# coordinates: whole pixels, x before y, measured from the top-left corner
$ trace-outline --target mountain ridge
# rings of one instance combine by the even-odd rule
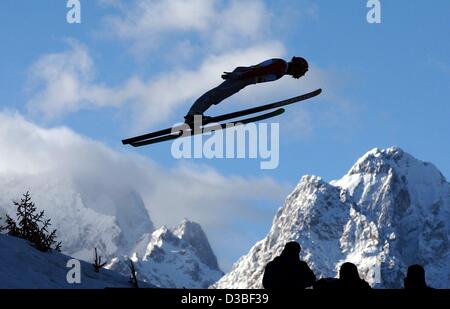
[[[211,287],[218,288],[260,288],[264,266],[280,253],[285,243],[292,240],[298,241],[302,247],[301,258],[307,261],[318,277],[336,277],[339,266],[346,261],[354,262],[358,266],[361,276],[373,286],[383,288],[400,288],[408,265],[415,263],[424,265],[427,271],[427,278],[433,287],[447,287],[450,280],[450,257],[449,232],[450,185],[434,165],[416,159],[396,146],[385,149],[372,149],[359,159],[341,179],[328,183],[316,176],[304,175],[293,191],[286,199],[284,206],[278,210],[269,233],[234,264],[231,271]]]
[[[135,264],[139,277],[143,280],[159,287],[176,288],[206,288],[219,279],[223,274],[218,265],[217,259],[212,250],[205,234],[199,224],[184,219],[180,224],[174,227],[170,228],[163,226],[157,229],[151,234],[144,236],[145,242],[138,245],[134,251],[130,256],[116,258],[106,267],[124,274],[127,270],[127,259],[130,258]]]

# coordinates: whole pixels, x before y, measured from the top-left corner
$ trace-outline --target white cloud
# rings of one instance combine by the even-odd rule
[[[225,54],[213,54],[205,58],[204,62],[196,69],[192,70],[175,69],[174,71],[164,72],[157,76],[148,80],[143,80],[138,77],[131,77],[118,87],[109,87],[96,82],[94,76],[95,69],[93,61],[86,47],[72,39],[69,43],[69,49],[63,52],[46,55],[42,56],[30,69],[30,87],[32,95],[27,104],[29,110],[34,113],[42,114],[48,119],[53,119],[69,113],[84,109],[94,109],[107,106],[120,107],[127,103],[132,105],[134,129],[144,129],[155,125],[166,120],[175,113],[181,119],[195,99],[210,88],[215,86],[221,82],[220,75],[223,71],[230,70],[239,65],[246,64],[250,65],[273,56],[281,56],[284,52],[283,46],[277,42],[273,42],[244,49],[237,49]]]
[[[43,55],[30,67],[28,77],[27,90],[30,95],[27,105],[29,111],[35,114],[43,115],[48,121],[82,109],[98,108],[108,106],[119,106],[132,96],[131,92],[138,90],[141,83],[133,77],[118,89],[107,87],[95,82],[95,66],[88,49],[84,45],[73,39],[67,39],[68,49],[62,52]]]
[[[130,42],[132,51],[138,53],[156,48],[166,43],[173,44],[174,36],[181,35],[185,37],[189,36],[201,42],[203,46],[211,50],[212,48],[241,47],[264,37],[270,31],[271,16],[263,1],[256,0],[238,1],[190,0],[136,0],[126,4],[123,1],[118,14],[105,17],[103,33],[110,36]]]
[[[180,121],[191,105],[199,96],[222,81],[220,77],[222,71],[229,71],[238,66],[255,64],[268,58],[285,56],[286,52],[284,45],[279,41],[273,39],[270,29],[274,18],[266,7],[263,1],[232,1],[222,2],[203,0],[198,1],[176,0],[149,1],[139,0],[127,2],[103,0],[102,4],[116,6],[121,14],[108,17],[108,31],[122,39],[131,41],[135,44],[150,44],[158,47],[159,39],[171,39],[171,48],[152,56],[160,59],[170,55],[178,55],[180,48],[188,52],[181,52],[183,63],[171,63],[165,71],[153,73],[151,78],[145,79],[138,76],[127,77],[123,82],[115,86],[105,85],[95,79],[95,64],[89,53],[88,48],[77,41],[69,40],[69,47],[67,51],[41,56],[30,69],[30,98],[27,104],[29,110],[50,120],[84,109],[98,109],[104,107],[123,108],[126,104],[131,134],[154,128],[170,120],[176,122]],[[232,97],[233,104],[259,104],[296,95],[320,87],[330,88],[327,82],[327,73],[312,64],[310,71],[305,78],[298,80],[286,77],[279,81],[249,87]],[[188,59],[198,55],[201,49],[202,63],[188,69],[183,64],[190,64]],[[227,103],[212,107],[210,114],[215,114],[232,109]],[[185,33],[195,34],[200,37],[194,42],[193,37]],[[283,16],[276,16],[279,20]]]
[[[259,201],[271,201],[276,208],[281,203],[288,189],[267,177],[259,178],[223,175],[207,166],[197,165],[182,165],[169,169],[160,166],[151,160],[138,155],[117,152],[96,141],[83,137],[64,127],[46,129],[26,120],[21,115],[0,112],[0,175],[3,180],[13,175],[18,182],[14,186],[25,191],[29,188],[31,179],[36,175],[51,175],[51,179],[68,179],[68,183],[76,184],[75,190],[81,190],[84,196],[116,196],[117,192],[135,191],[140,195],[145,203],[151,218],[156,225],[175,225],[185,217],[198,222],[204,226],[212,242],[214,248],[223,255],[228,250],[226,240],[228,236],[241,230],[244,235],[251,233],[246,230],[252,225],[264,224],[271,221],[274,209],[265,210],[258,206]],[[52,196],[41,192],[42,199],[51,201]],[[242,242],[250,245],[255,239],[246,239],[243,235]],[[43,176],[40,181],[52,183]],[[119,205],[125,209],[130,205]],[[247,222],[237,226],[238,222]],[[17,196],[24,192],[16,192]],[[41,207],[45,208],[45,204],[41,203]],[[109,213],[108,209],[102,211]],[[74,188],[69,186],[67,190]]]
[[[42,56],[30,69],[29,80],[31,91],[42,86],[42,91],[34,95],[33,99],[29,101],[29,107],[33,110],[38,110],[44,112],[44,115],[49,118],[65,113],[75,111],[79,109],[79,104],[83,99],[84,86],[89,83],[92,78],[92,73],[93,65],[92,60],[85,48],[77,42],[71,40],[67,42],[71,48],[68,52],[50,54]]]

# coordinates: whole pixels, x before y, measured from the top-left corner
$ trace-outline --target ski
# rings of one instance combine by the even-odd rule
[[[219,122],[260,112],[281,107],[308,99],[319,95],[322,91],[321,89],[317,89],[317,90],[298,96],[288,99],[255,107],[214,117],[207,120],[209,121],[202,124],[204,125],[213,122]],[[131,144],[136,142],[170,134],[172,132],[178,128],[176,127],[174,128],[169,128],[138,136],[122,140],[122,144]],[[183,126],[179,126],[180,131]]]
[[[188,137],[199,134],[207,133],[212,131],[216,131],[220,130],[225,129],[229,126],[236,126],[258,121],[264,120],[270,118],[280,115],[286,111],[282,108],[280,108],[271,112],[245,119],[223,123],[206,127],[198,127],[193,130],[189,128],[188,132],[191,132],[185,137]],[[158,143],[183,137],[183,130],[176,132],[171,132],[171,134],[166,135],[145,140],[131,143],[132,146],[137,147]]]

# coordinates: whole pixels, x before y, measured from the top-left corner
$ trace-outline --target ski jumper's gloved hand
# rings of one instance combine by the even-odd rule
[[[221,75],[222,79],[227,80],[236,80],[240,79],[240,74],[236,72],[223,72],[222,77]]]

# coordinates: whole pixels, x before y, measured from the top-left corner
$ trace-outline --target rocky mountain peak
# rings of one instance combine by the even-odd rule
[[[144,235],[134,250],[130,255],[135,264],[141,279],[160,287],[171,288],[205,288],[220,278],[223,274],[218,265],[217,260],[211,248],[208,240],[203,230],[199,224],[185,219],[177,226],[170,228],[163,226],[154,231],[151,235]],[[127,264],[127,256],[116,260],[108,267],[123,273],[129,272]]]
[[[190,245],[201,261],[212,269],[219,269],[217,259],[212,249],[205,233],[199,224],[190,221],[185,218],[178,226],[172,229],[173,234],[183,241]]]
[[[337,275],[340,265],[347,261],[355,263],[359,269],[360,275],[373,286],[390,288],[401,287],[407,266],[416,263],[425,266],[430,284],[435,287],[447,287],[450,280],[450,241],[450,185],[434,165],[420,161],[397,147],[393,147],[386,149],[373,149],[360,158],[343,178],[328,183],[316,176],[304,176],[279,210],[274,218],[271,230],[265,238],[254,245],[214,287],[225,288],[260,288],[265,265],[280,253],[285,243],[292,240],[298,241],[302,247],[301,258],[306,261],[319,277],[333,277]]]

